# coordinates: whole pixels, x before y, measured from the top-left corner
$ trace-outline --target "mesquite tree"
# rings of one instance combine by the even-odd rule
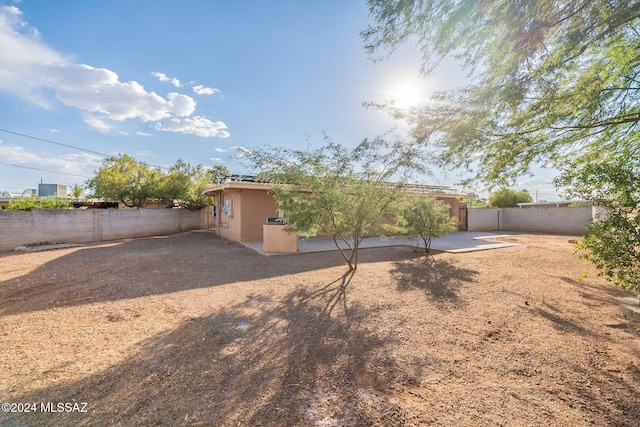
[[[379,139],[372,141],[366,140],[351,149],[326,138],[325,145],[317,149],[295,150],[270,147],[252,150],[250,154],[245,153],[254,168],[260,172],[258,177],[272,184],[272,192],[281,209],[292,232],[307,235],[324,234],[332,239],[350,270],[357,269],[359,247],[365,237],[372,235],[383,235],[396,229],[393,219],[398,218],[404,191],[402,186],[412,171],[423,170],[425,164],[420,153],[400,145],[392,146]]]
[[[462,87],[434,94],[428,103],[403,110],[384,105],[392,115],[408,123],[415,141],[434,148],[441,161],[451,166],[468,168],[478,178],[492,185],[508,185],[519,175],[527,173],[534,162],[555,167],[564,173],[557,183],[568,188],[568,194],[592,201],[607,208],[608,215],[591,224],[581,246],[605,275],[622,286],[639,290],[638,259],[638,176],[640,131],[640,2],[632,0],[523,1],[519,0],[368,0],[374,23],[362,33],[369,54],[391,52],[402,44],[416,42],[423,55],[422,73],[428,77],[444,57],[457,58],[469,75],[469,82]]]
[[[439,201],[432,195],[415,194],[410,196],[403,210],[400,224],[402,228],[402,235],[407,238],[416,239],[421,239],[426,253],[430,252],[431,243],[433,238],[440,237],[456,230],[458,223],[456,218],[451,217],[449,206]]]

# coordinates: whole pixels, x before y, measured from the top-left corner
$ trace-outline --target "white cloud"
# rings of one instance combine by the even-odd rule
[[[1,9],[6,12],[9,13],[16,15],[22,15],[22,11],[18,8],[15,6],[3,6]]]
[[[196,110],[196,101],[189,95],[172,92],[163,97],[154,92],[149,92],[137,81],[120,82],[118,74],[111,70],[77,63],[71,58],[59,53],[45,44],[40,38],[36,30],[20,20],[21,10],[14,6],[0,7],[0,90],[44,108],[52,108],[57,102],[81,110],[84,114],[84,122],[105,133],[113,129],[118,121],[136,119],[148,122],[158,122],[171,119],[160,126],[164,130],[194,134],[201,136],[229,136],[224,124],[193,115]],[[182,86],[178,79],[169,77],[162,73],[151,73],[156,77],[177,87]]]
[[[214,88],[208,87],[206,87],[202,85],[196,85],[198,86],[193,86],[193,90],[196,94],[201,95],[211,95],[219,92],[219,90]]]
[[[162,123],[158,123],[154,126],[156,130],[196,135],[202,137],[228,137],[229,133],[224,129],[228,129],[223,122],[219,121],[214,122],[204,117],[198,116],[191,117],[182,119],[178,118],[174,118],[167,120]]]
[[[135,81],[125,82],[120,82],[116,73],[105,68],[95,68],[84,64],[79,65],[65,65],[48,67],[48,87],[56,87],[58,99],[65,104],[87,111],[100,114],[109,119],[117,121],[138,118],[144,121],[156,121],[176,115],[181,116],[188,116],[194,112],[196,104],[194,98],[173,92],[168,94],[166,99],[153,92],[147,92],[142,85]]]
[[[219,152],[226,152],[229,150],[221,148],[217,147],[216,148],[215,146],[214,151]]]
[[[53,133],[59,133],[62,131],[58,129],[50,129],[50,132]]]
[[[195,112],[196,103],[194,99],[186,95],[176,93],[172,92],[167,95],[169,100],[169,104],[172,108],[173,112],[178,116],[189,116]]]
[[[103,120],[97,117],[89,115],[84,115],[83,120],[86,124],[103,133],[107,133],[111,130],[111,126],[109,125]]]
[[[88,153],[76,153],[60,155],[53,155],[45,153],[41,155],[26,151],[24,147],[13,145],[7,145],[0,142],[0,157],[8,163],[21,165],[28,164],[38,167],[50,169],[59,172],[78,174],[92,175],[92,171],[99,165],[103,159],[102,157]]]
[[[137,135],[139,136],[150,137],[152,136],[152,134],[139,131],[137,131],[136,134]]]
[[[152,72],[151,75],[158,78],[161,82],[169,82],[172,84],[176,87],[181,87],[182,85],[178,78],[172,78],[168,77],[165,73],[157,72]]]
[[[160,81],[165,82],[169,81],[170,80],[168,76],[164,73],[158,72],[152,72],[151,75],[158,78]]]
[[[224,163],[224,160],[221,158],[213,157],[208,159],[215,163]]]

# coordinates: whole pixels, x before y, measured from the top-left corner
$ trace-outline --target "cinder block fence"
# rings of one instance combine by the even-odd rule
[[[133,209],[129,210],[111,209],[87,209],[12,211],[0,212],[0,251],[12,250],[18,246],[36,243],[49,242],[82,243],[96,242],[126,238],[173,234],[191,230],[206,229],[212,225],[210,209],[206,208],[199,211],[190,211],[183,209]]]
[[[539,208],[468,208],[468,231],[509,231],[532,232],[543,232],[563,234],[585,234],[586,226],[593,217],[593,207],[541,207]]]

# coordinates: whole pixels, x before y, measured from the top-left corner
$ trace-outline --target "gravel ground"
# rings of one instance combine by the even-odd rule
[[[350,278],[337,252],[264,257],[244,247],[199,231],[174,236],[127,240],[35,253],[0,253],[0,401],[31,413],[0,412],[0,426],[26,425],[365,426],[550,426],[638,426],[640,422],[640,325],[622,319],[617,300],[629,295],[596,276],[592,267],[572,256],[571,236],[517,235],[505,238],[524,246],[460,254],[438,254],[426,259],[405,246],[362,250],[358,271]]]

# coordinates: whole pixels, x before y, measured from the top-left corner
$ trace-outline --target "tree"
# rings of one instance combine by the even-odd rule
[[[103,165],[87,183],[87,187],[92,190],[93,196],[122,201],[127,207],[143,207],[153,202],[162,204],[168,207],[181,207],[193,210],[197,210],[212,204],[213,199],[202,195],[203,191],[211,184],[209,172],[201,165],[194,166],[179,159],[167,172],[163,172],[158,168],[154,168],[125,154],[104,159]]]
[[[105,159],[102,166],[96,173],[94,177],[87,181],[87,186],[92,192],[93,196],[122,201],[127,207],[142,207],[152,200],[158,198],[157,190],[160,185],[161,171],[157,169],[149,167],[146,163],[137,161],[129,155],[122,154],[117,156],[112,156]]]
[[[81,198],[84,192],[84,187],[83,187],[77,183],[75,183],[71,188],[68,195],[73,198],[77,199]]]
[[[203,196],[203,193],[206,188],[210,187],[211,183],[211,176],[205,168],[201,165],[196,166],[191,168],[191,176],[190,185],[182,199],[183,203],[182,206],[190,210],[198,210],[211,205],[215,202],[213,197],[207,197]]]
[[[627,152],[608,161],[590,163],[566,171],[558,180],[558,184],[567,188],[567,195],[592,202],[602,211],[587,227],[587,233],[580,241],[576,249],[583,250],[582,256],[594,263],[602,275],[622,288],[640,291],[640,216],[638,210],[640,203],[640,159],[639,152]]]
[[[416,42],[423,55],[422,73],[429,76],[444,57],[457,58],[472,78],[471,83],[459,89],[436,93],[428,104],[404,110],[390,109],[392,114],[408,122],[417,142],[433,144],[439,151],[441,160],[452,166],[465,166],[476,173],[477,177],[494,184],[509,184],[514,177],[527,172],[534,161],[562,168],[569,163],[584,163],[593,156],[621,152],[621,147],[637,144],[640,133],[640,99],[638,95],[640,87],[640,1],[576,0],[566,2],[509,0],[484,1],[472,0],[449,1],[389,0],[369,0],[370,13],[376,22],[362,33],[367,51],[373,55],[385,50],[391,52],[403,43]]]
[[[489,198],[488,203],[489,207],[516,207],[518,203],[529,203],[533,201],[533,200],[528,191],[526,190],[519,191],[517,192],[511,189],[506,188],[502,188],[491,194]]]
[[[444,164],[475,170],[476,177],[495,185],[509,184],[515,177],[528,171],[534,161],[556,167],[566,174],[557,182],[570,186],[568,193],[604,203],[610,216],[592,224],[581,246],[589,251],[588,257],[610,278],[622,286],[638,287],[635,246],[640,236],[635,220],[638,207],[627,207],[630,196],[638,193],[634,182],[622,178],[637,170],[640,122],[640,1],[572,0],[565,2],[512,0],[476,1],[369,0],[371,14],[376,22],[362,33],[370,54],[386,49],[392,51],[405,42],[416,41],[423,54],[422,72],[429,76],[443,57],[458,58],[473,79],[469,84],[455,90],[436,93],[428,104],[405,110],[389,110],[392,114],[408,123],[415,141],[435,146]],[[602,198],[605,188],[616,190]]]
[[[403,191],[402,183],[408,176],[409,170],[419,170],[424,167],[420,156],[399,146],[389,152],[383,152],[378,149],[381,140],[373,141],[365,140],[352,150],[327,139],[324,146],[318,149],[302,150],[279,149],[270,147],[253,151],[247,155],[253,167],[260,172],[259,178],[274,184],[271,191],[282,210],[291,232],[307,235],[314,235],[319,232],[331,237],[351,272],[357,268],[359,246],[367,235],[382,235],[395,227],[389,220],[398,217]]]
[[[221,165],[217,165],[207,170],[209,177],[209,182],[214,185],[222,183],[225,177],[227,177],[231,174],[230,170],[226,167]]]
[[[201,165],[193,166],[189,163],[179,159],[168,171],[160,177],[159,186],[157,193],[160,202],[172,207],[182,207],[192,210],[197,210],[212,204],[211,198],[202,196],[203,191],[210,185],[210,174]]]
[[[487,207],[488,205],[488,200],[484,198],[476,198],[466,201],[461,201],[461,204],[465,205],[467,207]]]
[[[432,238],[443,236],[457,229],[457,219],[450,216],[449,207],[441,202],[437,201],[434,196],[412,195],[403,210],[402,218],[400,223],[403,229],[402,234],[406,237],[415,239],[419,238],[423,241],[426,254],[430,252]]]

